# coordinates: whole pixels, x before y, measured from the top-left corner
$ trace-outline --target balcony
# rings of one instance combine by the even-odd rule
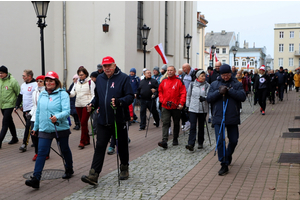
[[[300,57],[300,52],[299,51],[295,51],[294,56],[299,57]]]

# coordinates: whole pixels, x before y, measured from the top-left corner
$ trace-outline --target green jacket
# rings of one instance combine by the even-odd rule
[[[14,108],[16,103],[17,98],[20,92],[20,87],[18,82],[9,72],[7,76],[8,77],[1,79],[0,80],[0,107],[1,109]]]

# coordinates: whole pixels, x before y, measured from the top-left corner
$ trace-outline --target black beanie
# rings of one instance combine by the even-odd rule
[[[224,65],[221,65],[219,72],[220,70],[220,74],[229,73],[233,72],[231,71],[231,67],[227,64],[222,64]]]
[[[95,71],[91,73],[90,77],[95,77],[96,79],[99,74],[98,71]]]
[[[8,70],[3,64],[0,68],[0,72],[3,72],[7,74],[8,72]]]

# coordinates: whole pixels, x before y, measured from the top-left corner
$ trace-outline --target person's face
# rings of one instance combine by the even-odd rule
[[[198,78],[198,79],[200,82],[204,82],[206,77],[205,78],[205,73],[204,73],[200,74],[200,76]]]
[[[174,67],[168,67],[167,69],[167,73],[168,77],[173,77],[175,75],[176,71]]]
[[[248,75],[248,73],[246,73],[243,75],[247,77]]]
[[[0,78],[2,79],[6,77],[7,77],[7,73],[1,72],[0,73]]]
[[[210,69],[209,69],[206,71],[210,74],[212,70]]]
[[[96,79],[98,78],[94,77],[91,77],[91,80],[96,83]]]
[[[160,71],[163,76],[165,74],[165,70],[161,69],[163,70]]]
[[[235,66],[232,66],[232,72],[235,72],[236,70]]]
[[[147,70],[146,72],[145,70],[145,76],[147,79],[151,78],[151,71]]]
[[[26,82],[30,81],[31,77],[32,76],[28,76],[24,71],[22,77],[24,81],[25,82]]]
[[[87,76],[88,75],[84,74],[81,70],[78,75],[80,79],[80,80],[84,80]]]
[[[116,64],[114,63],[110,63],[112,64],[104,64],[103,67],[104,72],[107,76],[109,78],[112,76],[116,68]]]
[[[225,74],[221,74],[221,77],[224,81],[228,81],[231,77],[231,73],[223,73]]]
[[[180,69],[178,72],[178,75],[182,75],[182,71]]]
[[[134,76],[136,74],[134,72],[130,72],[130,76]]]
[[[45,82],[46,86],[47,89],[54,90],[56,86],[55,80],[53,79],[47,78]]]
[[[98,72],[101,73],[103,72],[103,69],[98,69]]]
[[[264,70],[259,70],[259,73],[263,75],[265,72]]]
[[[185,65],[183,65],[182,67],[183,73],[184,71],[187,75],[188,71],[188,67]]]
[[[218,71],[219,71],[221,65],[217,64],[215,66],[215,70]]]
[[[158,75],[158,71],[157,70],[153,70],[153,73],[155,76]]]
[[[36,81],[38,85],[38,87],[40,87],[44,86],[44,80],[40,79],[36,80]]]
[[[284,71],[282,70],[284,69],[280,68],[280,72]]]

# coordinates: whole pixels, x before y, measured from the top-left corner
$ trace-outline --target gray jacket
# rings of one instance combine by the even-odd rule
[[[210,86],[206,81],[202,83],[201,83],[196,80],[190,84],[189,87],[187,94],[186,105],[189,109],[188,110],[189,112],[198,113],[208,113],[208,105],[207,101],[201,102],[199,101],[200,96],[207,98],[207,94],[209,90]],[[204,107],[204,112],[203,110]]]

